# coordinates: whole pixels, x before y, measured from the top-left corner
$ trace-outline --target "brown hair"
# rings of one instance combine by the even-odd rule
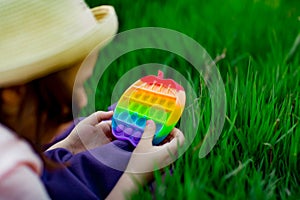
[[[21,108],[18,112],[18,119],[14,119],[18,121],[22,120],[22,118],[32,114],[33,113],[28,113],[28,106],[32,106],[31,105],[30,101],[34,101],[35,111],[34,116],[36,120],[36,127],[33,127],[35,131],[34,138],[29,139],[26,137],[26,133],[22,133],[16,126],[8,122],[5,112],[1,106],[0,107],[0,122],[16,132],[19,136],[24,138],[31,144],[33,148],[41,157],[44,162],[46,167],[52,168],[56,165],[53,162],[45,158],[42,153],[43,149],[42,139],[44,131],[49,127],[57,127],[61,124],[73,120],[72,109],[72,91],[62,82],[61,77],[54,73],[42,78],[34,80],[30,82],[25,85],[26,89],[25,95],[21,104]],[[1,98],[0,97],[0,105],[4,105]],[[4,89],[0,89],[0,95],[3,90]]]

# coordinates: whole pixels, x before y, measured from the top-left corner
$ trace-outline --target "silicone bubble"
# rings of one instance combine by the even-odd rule
[[[159,71],[157,76],[151,75],[143,77],[134,83],[123,93],[116,106],[112,120],[112,132],[115,137],[120,140],[128,140],[132,145],[136,146],[140,140],[143,132],[146,125],[146,121],[150,119],[154,121],[156,125],[156,131],[152,144],[157,145],[164,140],[175,126],[180,118],[184,109],[186,98],[184,88],[172,79],[164,79],[163,72]]]

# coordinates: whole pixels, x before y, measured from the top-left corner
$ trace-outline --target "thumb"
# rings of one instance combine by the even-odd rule
[[[142,134],[141,139],[139,143],[139,144],[141,143],[149,145],[149,143],[152,147],[152,141],[156,130],[156,126],[153,120],[148,120],[146,123],[145,130],[144,128],[144,133]]]

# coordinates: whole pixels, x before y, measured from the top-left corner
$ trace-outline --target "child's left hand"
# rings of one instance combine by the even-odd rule
[[[111,127],[111,121],[107,121],[114,115],[112,111],[107,112],[99,111],[92,114],[77,124],[68,137],[52,146],[48,150],[56,148],[64,148],[70,151],[71,153],[76,154],[86,150],[101,146],[110,142],[114,139],[113,138]]]

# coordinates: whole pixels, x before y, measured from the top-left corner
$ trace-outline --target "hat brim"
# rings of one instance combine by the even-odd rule
[[[41,56],[37,58],[26,59],[26,63],[22,62],[22,67],[16,67],[10,68],[4,72],[1,72],[1,76],[0,87],[11,86],[26,83],[30,81],[64,69],[69,67],[73,64],[81,61],[96,47],[99,49],[103,48],[106,45],[112,40],[117,31],[118,26],[118,22],[116,14],[114,8],[110,6],[100,6],[92,9],[91,10],[97,22],[96,26],[88,32],[82,36],[73,39],[62,45],[46,55]]]

